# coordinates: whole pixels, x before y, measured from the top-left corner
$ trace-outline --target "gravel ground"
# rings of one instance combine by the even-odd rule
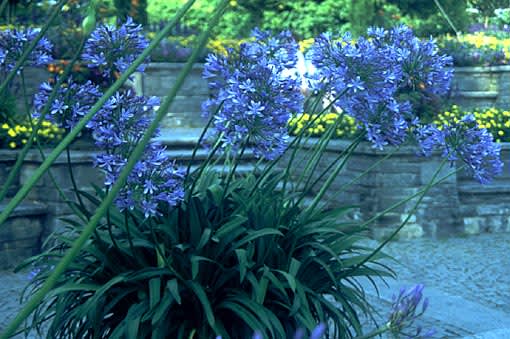
[[[397,292],[400,287],[418,283],[425,284],[424,295],[430,299],[430,306],[420,324],[427,329],[432,327],[437,330],[436,338],[456,338],[510,327],[510,256],[508,255],[510,247],[510,234],[484,234],[484,235],[433,240],[423,239],[392,242],[384,250],[401,263],[387,262],[398,274],[397,281],[388,281],[390,286],[381,290],[381,295],[377,296],[374,291],[370,291],[369,299],[381,313],[379,321],[383,321],[388,312],[392,294]],[[0,275],[0,333],[19,309],[18,301],[21,289],[28,281],[28,275],[24,273],[15,274],[4,270]],[[510,338],[510,332],[496,332],[501,339]],[[31,338],[38,338],[32,334]]]
[[[386,252],[396,258],[403,265],[394,265],[399,279],[420,283],[483,305],[502,312],[510,314],[510,234],[484,234],[475,236],[435,240],[429,239],[401,241],[390,243],[386,248]],[[508,325],[510,326],[510,317]]]

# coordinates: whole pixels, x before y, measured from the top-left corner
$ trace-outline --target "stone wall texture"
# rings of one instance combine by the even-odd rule
[[[162,128],[180,127],[203,127],[206,123],[205,119],[201,117],[201,105],[208,97],[209,93],[207,83],[202,77],[203,64],[195,64],[172,104],[169,108],[168,115],[162,123]],[[146,67],[145,72],[136,74],[134,82],[134,86],[138,94],[149,96],[157,96],[161,98],[165,98],[174,84],[184,64],[180,63],[151,63]]]
[[[44,241],[53,231],[61,231],[67,225],[63,218],[75,218],[68,202],[77,202],[66,155],[64,154],[58,158],[50,168],[51,175],[45,174],[36,184],[22,203],[0,228],[0,269],[14,266],[26,258],[39,252]],[[77,189],[93,193],[92,183],[102,186],[103,176],[98,169],[93,167],[94,152],[90,151],[71,151],[72,170]],[[0,204],[0,212],[8,200],[14,195],[18,188],[25,184],[33,175],[43,160],[38,151],[29,151],[18,176],[11,187],[6,201]],[[4,178],[3,183],[17,156],[17,151],[0,150],[0,175]],[[84,199],[85,204],[91,212],[95,208]],[[62,197],[55,187],[56,183],[65,197]]]
[[[381,151],[374,149],[368,143],[362,143],[353,153],[343,169],[333,182],[325,197],[327,204],[332,207],[347,205],[355,206],[351,217],[359,221],[367,221],[378,213],[394,207],[382,217],[374,221],[370,228],[373,236],[377,238],[383,238],[388,235],[404,220],[409,217],[408,221],[398,236],[402,238],[430,237],[434,238],[455,234],[473,234],[487,232],[510,232],[510,175],[507,170],[510,165],[510,144],[503,144],[502,158],[505,162],[505,173],[489,185],[482,185],[475,181],[463,170],[450,176],[445,177],[462,164],[452,167],[448,164],[438,173],[436,179],[447,177],[429,190],[424,196],[417,209],[413,210],[418,197],[396,206],[400,202],[424,189],[439,168],[442,161],[439,155],[425,158],[417,156],[415,147],[402,147],[385,160],[391,150]],[[314,180],[322,170],[333,171],[327,167],[346,149],[350,142],[342,140],[332,140],[318,164]],[[313,146],[313,142],[309,142],[298,152],[294,166],[293,178],[297,180],[310,156],[309,148]],[[379,164],[353,183],[348,184],[379,161]],[[315,195],[326,180],[324,177],[310,194]]]
[[[465,109],[496,107],[503,108],[510,108],[510,66],[493,66],[489,67],[459,67],[455,68],[451,89],[452,101]]]

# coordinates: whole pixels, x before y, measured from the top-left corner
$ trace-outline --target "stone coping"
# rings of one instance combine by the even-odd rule
[[[18,205],[10,215],[9,218],[22,216],[41,215],[45,215],[47,212],[47,205],[37,202],[23,202],[19,205]],[[0,211],[3,211],[7,204],[8,203],[0,203]]]
[[[90,163],[94,161],[94,151],[72,150],[71,153],[72,163]],[[0,162],[15,161],[20,150],[10,150],[0,149]],[[38,151],[34,150],[30,150],[27,154],[25,158],[24,163],[41,163],[43,160],[41,156]],[[53,164],[67,164],[67,156],[64,151],[56,160]],[[46,156],[50,155],[51,149],[43,149]]]
[[[196,144],[202,128],[181,128],[179,129],[171,129],[162,131],[161,135],[153,140],[177,147]],[[393,147],[388,147],[382,150],[373,147],[371,143],[364,141],[356,148],[355,153],[360,153],[374,155],[387,155]],[[71,153],[73,163],[88,163],[94,161],[94,151],[74,150]],[[341,139],[332,139],[329,143],[326,149],[330,151],[344,151],[352,142],[351,140]],[[10,150],[0,149],[0,162],[15,161],[19,150]],[[39,163],[43,161],[38,151],[30,150],[26,157],[25,162]],[[411,155],[416,156],[416,146],[407,145],[409,146],[403,146],[395,153],[401,155]],[[311,138],[300,145],[302,148],[309,149],[315,146],[320,138]],[[56,159],[55,164],[67,163],[67,155],[63,153]],[[501,151],[510,150],[510,142],[503,142],[501,145]],[[50,149],[44,150],[46,155],[50,154]],[[290,140],[292,140],[296,137],[291,137]]]
[[[385,149],[381,150],[373,147],[372,144],[366,141],[364,141],[359,144],[354,153],[359,154],[378,155],[382,156],[386,155],[392,151],[395,147],[386,147]],[[331,140],[325,150],[334,151],[342,151],[346,149],[352,142],[352,140],[338,139]],[[395,153],[401,155],[409,155],[416,156],[417,149],[416,146],[409,145],[403,146]],[[309,149],[315,146],[319,139],[320,138],[311,138],[300,145],[302,148]],[[501,143],[501,150],[510,150],[510,142]],[[292,137],[291,140],[295,138],[296,137]]]
[[[480,99],[490,98],[491,99],[496,99],[500,93],[496,91],[469,91],[459,90],[457,94],[458,97],[472,98],[475,99],[479,98]]]
[[[492,72],[506,72],[510,71],[510,65],[502,65],[498,66],[476,66],[454,67],[454,72],[457,73],[471,73]]]

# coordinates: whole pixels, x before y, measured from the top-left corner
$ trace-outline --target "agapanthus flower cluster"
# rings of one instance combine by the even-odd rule
[[[435,93],[444,93],[449,84],[451,72],[445,68],[449,59],[437,54],[433,41],[423,42],[416,38],[408,28],[398,27],[390,31],[375,28],[369,29],[367,38],[361,37],[355,42],[349,33],[345,34],[338,40],[327,34],[319,35],[309,53],[316,70],[313,76],[316,89],[328,93],[334,97],[334,104],[349,115],[354,117],[363,125],[367,132],[367,137],[376,147],[381,148],[386,145],[399,145],[407,138],[410,129],[417,124],[418,120],[412,112],[412,104],[401,97],[402,90],[418,90],[434,81],[439,81],[438,89],[430,89]]]
[[[38,29],[27,28],[23,30],[15,29],[7,29],[0,32],[0,71],[7,73],[14,69],[15,64],[20,58],[24,51],[36,37],[40,33]],[[38,41],[36,46],[30,54],[24,66],[44,66],[52,61],[51,53],[53,46],[49,40],[44,37]]]
[[[155,97],[148,98],[135,95],[130,91],[113,95],[87,126],[92,130],[96,145],[103,151],[96,156],[96,165],[106,172],[105,187],[111,187],[117,180],[119,175],[136,146],[140,141],[154,117],[154,112],[159,104],[159,99]],[[147,145],[143,157],[136,164],[129,176],[126,185],[122,190],[116,200],[117,205],[121,210],[139,208],[144,212],[146,217],[158,215],[158,203],[166,203],[171,206],[175,206],[184,196],[183,185],[183,173],[165,153],[165,148],[153,141]]]
[[[435,41],[431,38],[428,40],[421,40],[415,36],[410,28],[406,26],[399,26],[387,32],[387,40],[389,45],[396,50],[402,60],[402,66],[403,76],[400,86],[401,90],[416,91],[430,95],[442,96],[448,93],[453,73],[453,61],[451,56],[439,54],[439,49]],[[372,31],[377,31],[373,28]]]
[[[70,77],[59,89],[56,97],[51,103],[49,114],[45,117],[53,122],[60,123],[65,129],[72,129],[83,116],[88,113],[90,109],[102,95],[98,87],[89,81],[83,84],[79,84],[75,82]],[[38,117],[40,116],[51,95],[53,88],[49,83],[45,82],[40,85],[39,91],[34,96],[34,109],[33,116]]]
[[[388,326],[391,333],[398,334],[405,334],[407,338],[428,338],[435,334],[435,330],[430,330],[422,334],[422,327],[417,327],[415,333],[402,333],[405,329],[413,325],[414,321],[419,317],[424,314],[428,306],[428,299],[423,297],[424,284],[419,284],[409,289],[402,288],[400,291],[398,296],[393,296],[393,302],[391,312],[388,321]],[[421,311],[417,311],[421,302],[422,304]]]
[[[291,36],[289,32],[284,32],[274,37],[265,32],[255,31],[253,35],[255,41],[241,44],[238,52],[231,49],[226,55],[209,55],[204,68],[204,78],[210,80],[209,86],[214,96],[203,105],[204,116],[213,117],[213,122],[216,136],[221,135],[223,146],[237,148],[248,142],[253,145],[254,155],[267,159],[274,159],[285,150],[288,136],[287,123],[292,113],[302,113],[303,97],[299,89],[299,82],[298,77],[282,75],[283,71],[292,69],[297,61],[296,54],[298,46]]]
[[[141,34],[142,30],[141,25],[136,25],[130,17],[126,22],[118,28],[112,25],[103,24],[94,30],[84,46],[84,52],[81,59],[91,68],[99,69],[103,77],[110,79],[114,79],[116,74],[124,72],[142,52],[149,44],[147,39]],[[145,69],[145,65],[143,63],[136,69],[141,72]]]
[[[428,156],[435,150],[440,151],[444,157],[453,162],[461,159],[467,166],[468,171],[472,174],[474,178],[483,184],[489,183],[493,178],[501,173],[503,168],[503,163],[500,158],[501,145],[493,141],[493,136],[484,128],[479,128],[475,118],[471,113],[463,117],[460,121],[451,123],[443,126],[429,125],[420,127],[416,129],[415,134],[423,155]]]
[[[136,146],[141,140],[154,117],[155,110],[159,105],[159,99],[154,97],[150,98],[135,95],[132,90],[122,90],[113,95],[86,126],[92,130],[92,135],[99,150],[94,163],[106,173],[105,185],[108,189],[114,184]],[[152,142],[147,145],[142,158],[137,162],[126,183],[116,199],[116,205],[123,210],[140,209],[146,217],[158,215],[158,206],[160,202],[174,207],[184,196],[183,185],[183,173],[166,154],[164,147],[157,143]],[[103,25],[97,28],[86,43],[83,58],[89,68],[100,71],[108,82],[113,82],[116,72],[124,72],[148,44],[141,32],[141,27],[134,24],[129,18],[126,23],[119,28]],[[89,81],[83,84],[76,84],[71,78],[59,88],[56,98],[51,105],[49,117],[71,129],[87,113],[103,93]],[[47,102],[52,90],[51,85],[44,83],[35,97],[35,116],[40,115],[42,109]],[[143,65],[138,69],[143,72]]]

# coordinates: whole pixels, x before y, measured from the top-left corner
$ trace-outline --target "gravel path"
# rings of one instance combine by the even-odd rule
[[[384,250],[401,263],[387,262],[398,274],[397,281],[388,281],[389,287],[382,286],[379,297],[373,289],[367,288],[369,298],[380,312],[382,321],[388,312],[392,294],[396,293],[400,287],[421,283],[425,284],[424,295],[430,299],[430,305],[421,323],[425,329],[433,327],[438,331],[436,338],[454,338],[472,336],[477,339],[489,338],[510,339],[510,234],[484,234],[484,235],[436,240],[424,239],[391,242]],[[4,270],[0,275],[0,333],[19,308],[18,301],[21,288],[26,284],[28,277],[26,273],[15,274]]]

